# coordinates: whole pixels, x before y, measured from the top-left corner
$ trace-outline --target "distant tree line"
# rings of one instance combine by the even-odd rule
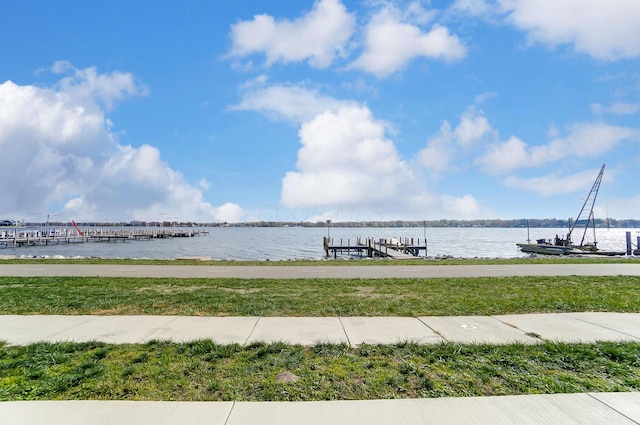
[[[528,226],[532,228],[558,228],[569,227],[569,219],[551,219],[515,219],[511,220],[495,219],[460,220],[449,220],[445,219],[435,220],[415,220],[375,221],[341,222],[332,221],[328,223],[324,221],[310,222],[280,222],[264,221],[235,224],[232,226],[254,227],[327,227],[364,228],[374,228],[403,227],[409,228],[422,227],[462,227],[515,228],[524,228]],[[595,219],[595,227],[628,228],[640,228],[640,219]]]
[[[514,219],[510,220],[496,219],[454,220],[443,219],[437,220],[409,220],[341,222],[337,221],[295,222],[261,221],[255,222],[233,223],[178,221],[154,221],[148,222],[144,221],[116,222],[77,222],[77,226],[121,226],[152,227],[280,227],[302,227],[313,228],[322,227],[365,228],[387,228],[394,227],[405,228],[428,227],[432,228],[439,227],[453,227],[468,228],[475,227],[498,228],[560,228],[569,227],[569,219],[560,219],[550,218],[548,219]],[[606,228],[640,228],[640,219],[613,219],[595,219],[595,227]],[[70,222],[51,221],[45,224],[52,226],[61,226],[70,225]],[[27,226],[38,226],[46,223],[41,222],[28,222],[19,224]]]

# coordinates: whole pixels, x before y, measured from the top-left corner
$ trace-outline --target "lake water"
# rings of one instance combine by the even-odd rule
[[[527,228],[333,228],[315,228],[289,227],[269,228],[215,227],[206,229],[209,235],[186,238],[156,239],[144,241],[77,243],[27,247],[0,246],[0,255],[33,256],[45,256],[123,258],[172,259],[187,256],[202,256],[217,260],[227,259],[246,260],[321,259],[324,255],[323,237],[329,235],[337,245],[341,238],[344,244],[349,240],[352,246],[358,238],[413,238],[422,245],[426,234],[429,257],[451,256],[461,258],[511,258],[528,256],[519,251],[515,243],[527,242]],[[634,245],[639,234],[639,229],[597,229],[598,247],[604,249],[625,250],[625,232],[630,230]],[[536,228],[528,230],[531,241],[542,238],[551,239],[557,234],[563,236],[567,229]],[[582,239],[582,233],[574,233],[574,240]],[[587,240],[593,240],[592,233],[587,236]]]

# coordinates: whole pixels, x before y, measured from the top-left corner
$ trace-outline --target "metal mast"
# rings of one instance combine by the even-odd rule
[[[584,224],[584,230],[580,244],[581,247],[584,243],[584,242],[590,223],[593,225],[594,239],[594,245],[596,245],[595,236],[595,220],[593,211],[599,189],[603,176],[606,164],[603,165],[576,219],[573,226],[569,232],[569,238],[580,221],[581,217],[586,214],[587,206],[589,204],[588,215]]]

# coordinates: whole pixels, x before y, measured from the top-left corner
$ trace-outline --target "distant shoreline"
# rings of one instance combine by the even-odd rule
[[[307,221],[262,221],[231,223],[208,222],[208,223],[185,221],[162,221],[96,222],[75,222],[80,227],[94,226],[109,227],[293,227],[316,228],[326,227],[345,228],[435,228],[533,228],[567,228],[570,223],[569,219],[562,219],[549,218],[545,219],[512,219],[508,220],[500,219],[450,220],[446,219],[432,220],[400,220],[378,221],[334,221],[330,220],[313,222]],[[596,228],[640,228],[640,219],[608,219],[594,219]],[[16,227],[59,226],[70,225],[70,222],[51,221],[47,222],[20,222]],[[15,228],[16,226],[0,226],[0,229]]]

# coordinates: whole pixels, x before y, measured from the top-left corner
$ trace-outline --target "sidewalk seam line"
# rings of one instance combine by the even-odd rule
[[[508,322],[504,321],[500,319],[501,315],[490,315],[486,317],[488,317],[495,320],[499,323],[503,325],[516,330],[522,333],[523,335],[539,342],[546,341],[543,337],[534,332],[529,332],[514,325]],[[539,336],[533,336],[537,334]]]
[[[338,316],[338,318],[345,336],[347,341],[347,344],[351,347],[353,347],[353,345],[352,345],[348,334],[345,329],[344,324],[342,321],[342,317],[340,316]]]
[[[254,325],[249,334],[242,345],[245,346],[246,346],[251,337],[255,330],[258,324],[262,317],[263,316],[258,316],[257,320],[255,321]]]
[[[439,331],[433,328],[423,321],[420,317],[416,317],[419,322],[421,323],[441,338],[446,342],[451,342]]]
[[[173,319],[167,322],[163,325],[160,327],[153,329],[148,333],[141,337],[137,342],[137,343],[141,344],[145,344],[142,342],[146,340],[159,331],[172,323],[182,316],[174,316]]]
[[[633,338],[634,341],[639,341],[640,339],[634,335],[615,329],[599,324],[583,319],[577,317],[569,316],[570,313],[561,313],[562,316],[583,322],[611,331],[627,336]]]
[[[235,407],[236,401],[232,401],[232,403],[231,408],[230,408],[226,418],[223,424],[224,425],[225,425],[228,423],[232,413]]]
[[[502,320],[503,315],[490,315],[489,317],[493,318],[506,326],[510,327],[519,331],[523,333],[524,335],[541,342],[551,341],[546,338],[532,331],[527,331],[505,320]],[[557,313],[542,313],[546,315],[556,314]],[[537,337],[532,335],[538,335]]]
[[[66,332],[83,325],[94,321],[98,319],[100,316],[96,315],[80,315],[74,317],[84,317],[88,316],[92,318],[86,321],[87,322],[82,322],[66,328],[53,333],[54,334],[48,334],[45,338],[49,340],[53,340],[56,335]],[[53,316],[55,315],[50,315]]]
[[[594,393],[586,393],[587,395],[596,401],[605,406],[614,412],[629,420],[632,423],[640,425],[640,423],[639,423],[632,418],[628,416],[611,406],[605,402],[596,397]]]

